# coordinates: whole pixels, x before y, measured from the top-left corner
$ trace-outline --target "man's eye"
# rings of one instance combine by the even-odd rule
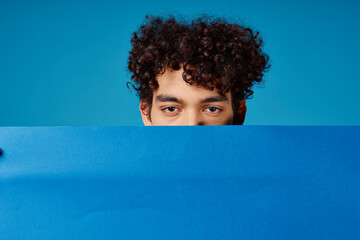
[[[221,111],[222,110],[216,107],[208,107],[203,110],[210,113],[217,113]]]
[[[179,109],[177,107],[173,107],[171,106],[169,107],[163,108],[162,110],[167,113],[173,113],[178,111]]]

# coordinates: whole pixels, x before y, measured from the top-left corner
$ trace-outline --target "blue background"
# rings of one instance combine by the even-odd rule
[[[127,61],[131,35],[141,24],[146,14],[180,13],[190,18],[205,13],[239,19],[261,32],[265,42],[264,50],[270,55],[272,67],[266,76],[263,88],[255,88],[254,98],[248,101],[248,112],[245,124],[294,125],[360,125],[360,120],[358,91],[360,87],[358,72],[360,31],[359,3],[354,1],[261,1],[130,1],[125,3],[117,1],[8,1],[0,0],[0,126],[59,125],[142,125],[138,107],[138,100],[134,92],[130,93],[125,84],[131,78],[127,68]]]

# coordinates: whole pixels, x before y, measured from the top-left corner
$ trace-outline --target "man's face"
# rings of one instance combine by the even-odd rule
[[[215,90],[210,90],[186,83],[182,77],[183,69],[178,70],[166,70],[164,74],[157,76],[156,79],[159,85],[158,89],[153,92],[152,106],[150,112],[150,116],[143,110],[141,111],[144,125],[229,125],[233,124],[234,112],[232,105],[231,94],[221,95]],[[142,109],[143,102],[141,102],[140,109]]]

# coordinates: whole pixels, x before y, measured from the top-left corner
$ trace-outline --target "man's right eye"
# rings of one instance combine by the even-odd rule
[[[176,107],[170,106],[168,107],[162,108],[162,112],[163,111],[166,113],[175,113],[179,111],[180,109]]]

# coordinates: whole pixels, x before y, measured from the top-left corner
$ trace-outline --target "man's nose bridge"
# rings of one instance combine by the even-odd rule
[[[202,115],[198,112],[193,110],[192,111],[188,111],[186,114],[185,119],[185,124],[183,125],[203,125]]]

